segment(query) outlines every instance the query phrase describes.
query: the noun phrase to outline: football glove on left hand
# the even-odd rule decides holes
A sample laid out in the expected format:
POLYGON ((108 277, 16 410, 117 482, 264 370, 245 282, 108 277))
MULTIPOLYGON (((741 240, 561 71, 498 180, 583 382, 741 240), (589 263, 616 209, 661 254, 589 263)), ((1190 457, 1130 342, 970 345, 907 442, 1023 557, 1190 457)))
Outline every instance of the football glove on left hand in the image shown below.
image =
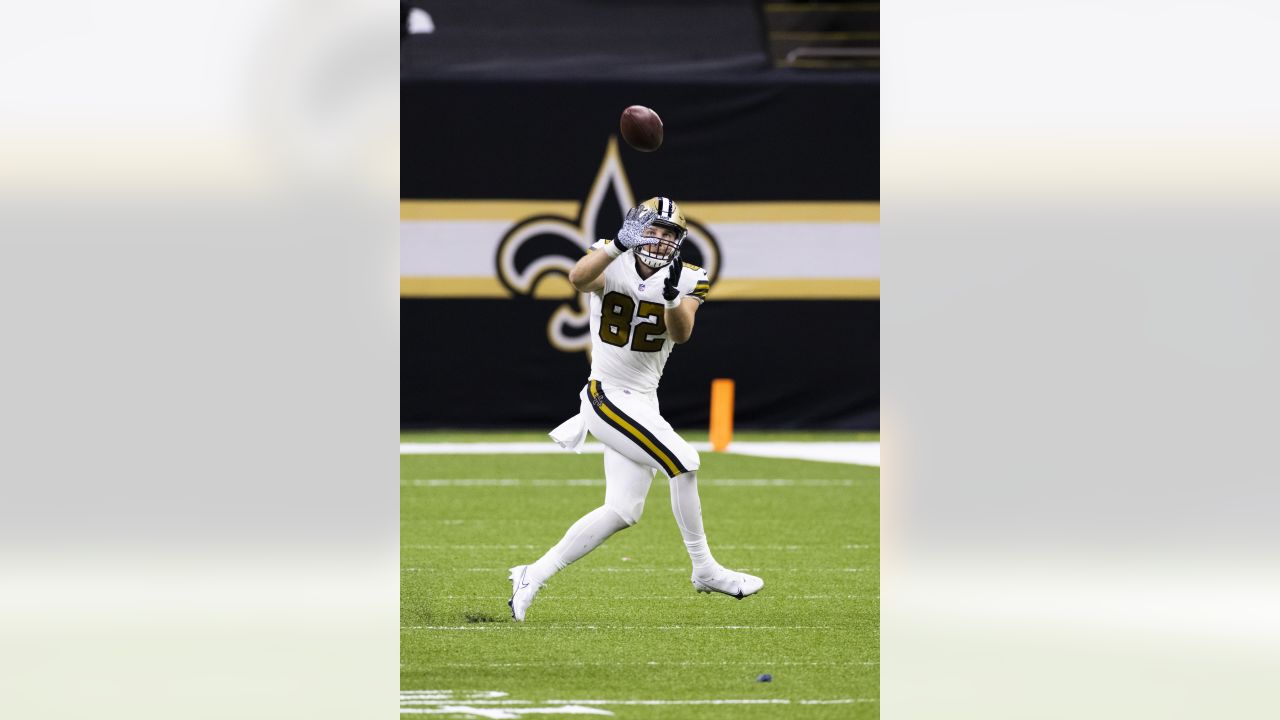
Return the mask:
POLYGON ((678 252, 673 256, 669 267, 669 271, 663 286, 663 296, 668 308, 677 307, 680 303, 679 291, 678 287, 681 274, 683 269, 683 264, 678 252))
POLYGON ((619 230, 615 242, 622 251, 631 249, 639 245, 659 243, 657 238, 643 238, 643 232, 657 214, 643 206, 637 206, 627 212, 622 226, 619 230))

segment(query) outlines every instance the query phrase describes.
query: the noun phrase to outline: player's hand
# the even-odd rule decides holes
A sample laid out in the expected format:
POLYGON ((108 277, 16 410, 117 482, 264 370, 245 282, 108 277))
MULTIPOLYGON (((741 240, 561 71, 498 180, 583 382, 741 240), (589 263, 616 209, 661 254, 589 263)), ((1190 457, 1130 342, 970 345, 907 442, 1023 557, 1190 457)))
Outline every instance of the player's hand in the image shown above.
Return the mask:
POLYGON ((643 232, 656 216, 654 212, 643 206, 638 206, 628 211, 616 238, 616 244, 624 251, 640 245, 659 243, 659 238, 643 238, 643 232))
POLYGON ((673 303, 678 304, 679 293, 678 284, 684 267, 679 254, 677 251, 672 258, 669 268, 668 276, 664 282, 663 289, 663 297, 669 307, 673 306, 673 303))

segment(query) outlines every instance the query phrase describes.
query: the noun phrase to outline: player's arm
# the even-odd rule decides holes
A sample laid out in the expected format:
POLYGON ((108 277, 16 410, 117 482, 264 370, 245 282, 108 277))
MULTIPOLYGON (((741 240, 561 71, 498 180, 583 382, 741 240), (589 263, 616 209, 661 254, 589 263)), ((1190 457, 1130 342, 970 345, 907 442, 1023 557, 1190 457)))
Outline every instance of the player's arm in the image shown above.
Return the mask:
POLYGON ((625 217, 623 224, 614 240, 605 242, 599 251, 591 252, 579 260, 571 270, 569 276, 570 283, 580 292, 594 292, 602 289, 604 285, 603 272, 612 261, 637 245, 658 240, 643 238, 643 230, 655 215, 643 206, 630 209, 625 217))
MULTIPOLYGON (((612 256, 605 250, 597 250, 588 253, 578 260, 570 271, 568 280, 578 292, 595 292, 604 288, 603 274, 605 269, 617 256, 612 256)), ((607 243, 606 248, 614 243, 607 243)))
POLYGON ((668 337, 677 344, 686 342, 690 339, 694 324, 694 318, 698 308, 705 297, 705 289, 701 281, 694 281, 696 285, 694 292, 699 294, 687 294, 681 290, 681 278, 684 272, 684 264, 678 254, 673 260, 664 283, 663 294, 665 305, 665 320, 668 337))
POLYGON ((665 319, 668 335, 675 343, 679 344, 689 341, 693 330, 695 315, 701 303, 697 300, 687 296, 681 299, 679 306, 665 310, 665 319))

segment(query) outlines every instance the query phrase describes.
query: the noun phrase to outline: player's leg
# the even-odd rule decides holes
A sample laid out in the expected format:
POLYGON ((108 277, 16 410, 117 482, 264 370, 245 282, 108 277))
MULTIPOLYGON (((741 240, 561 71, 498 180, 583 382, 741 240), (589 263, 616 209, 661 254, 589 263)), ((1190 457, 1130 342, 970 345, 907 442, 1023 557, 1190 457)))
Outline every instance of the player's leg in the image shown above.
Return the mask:
POLYGON ((696 470, 670 478, 670 490, 672 511, 685 543, 695 575, 717 565, 709 547, 702 522, 700 497, 698 491, 696 470))
POLYGON ((606 496, 605 505, 615 511, 629 526, 638 523, 642 516, 646 498, 655 474, 655 469, 644 464, 634 461, 610 447, 605 446, 604 461, 606 480, 606 496))
POLYGON ((559 542, 545 553, 540 559, 529 565, 512 568, 513 595, 509 603, 516 621, 523 621, 528 608, 542 585, 553 575, 590 552, 618 531, 638 522, 643 512, 644 502, 654 474, 653 469, 632 461, 616 451, 606 448, 604 461, 606 480, 606 504, 589 512, 572 525, 559 542))
POLYGON ((509 604, 515 621, 523 621, 527 611, 541 587, 552 575, 589 552, 617 531, 628 526, 618 513, 608 506, 601 506, 581 517, 571 526, 559 542, 547 551, 540 559, 529 565, 522 565, 511 568, 509 578, 513 584, 513 592, 509 604))
POLYGON ((588 419, 588 428, 602 443, 635 461, 662 470, 671 478, 672 508, 693 566, 692 584, 701 591, 715 591, 741 598, 753 594, 764 586, 761 578, 723 568, 712 556, 703 527, 697 483, 697 470, 700 465, 700 456, 671 426, 661 415, 654 398, 621 390, 592 381, 586 389, 592 410, 588 419))
POLYGON ((662 471, 669 477, 697 469, 700 460, 697 452, 673 431, 659 413, 653 395, 644 395, 591 380, 588 386, 587 426, 591 434, 607 446, 635 462, 662 471))
POLYGON ((697 471, 693 470, 670 478, 672 510, 682 535, 693 566, 691 582, 699 592, 719 592, 742 599, 759 591, 764 585, 763 580, 755 576, 726 568, 716 562, 710 551, 702 521, 701 506, 697 483, 697 471))
POLYGON ((587 554, 616 532, 637 523, 642 515, 645 501, 654 473, 652 469, 634 462, 606 447, 604 462, 606 479, 606 493, 605 504, 593 510, 573 524, 560 541, 530 567, 528 577, 530 581, 542 584, 553 575, 587 554))
MULTIPOLYGON (((699 463, 695 460, 687 472, 670 477, 670 487, 672 511, 682 535, 692 566, 691 582, 699 592, 719 592, 742 599, 759 591, 763 586, 763 580, 753 575, 725 568, 715 560, 709 547, 704 527, 697 478, 699 463)), ((671 447, 687 444, 683 441, 666 420, 660 416, 648 420, 652 433, 671 447)))

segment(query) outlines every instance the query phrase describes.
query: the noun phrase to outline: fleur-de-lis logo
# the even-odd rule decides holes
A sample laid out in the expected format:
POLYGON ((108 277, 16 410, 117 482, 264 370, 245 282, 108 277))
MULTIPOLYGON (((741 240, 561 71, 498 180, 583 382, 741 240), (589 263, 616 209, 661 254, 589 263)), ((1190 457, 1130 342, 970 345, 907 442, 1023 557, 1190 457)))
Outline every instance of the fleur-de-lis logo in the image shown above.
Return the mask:
MULTIPOLYGON (((526 218, 508 230, 499 245, 496 260, 498 277, 513 296, 532 297, 539 284, 546 278, 557 275, 567 279, 569 271, 598 239, 614 237, 626 213, 636 202, 620 159, 616 137, 611 136, 595 180, 575 219, 548 215, 526 218)), ((549 319, 547 331, 549 342, 563 352, 589 351, 591 346, 589 313, 590 305, 586 294, 575 293, 574 298, 558 306, 549 319)), ((706 268, 713 286, 721 265, 720 251, 713 236, 705 227, 686 215, 688 234, 681 247, 682 260, 706 268)))

